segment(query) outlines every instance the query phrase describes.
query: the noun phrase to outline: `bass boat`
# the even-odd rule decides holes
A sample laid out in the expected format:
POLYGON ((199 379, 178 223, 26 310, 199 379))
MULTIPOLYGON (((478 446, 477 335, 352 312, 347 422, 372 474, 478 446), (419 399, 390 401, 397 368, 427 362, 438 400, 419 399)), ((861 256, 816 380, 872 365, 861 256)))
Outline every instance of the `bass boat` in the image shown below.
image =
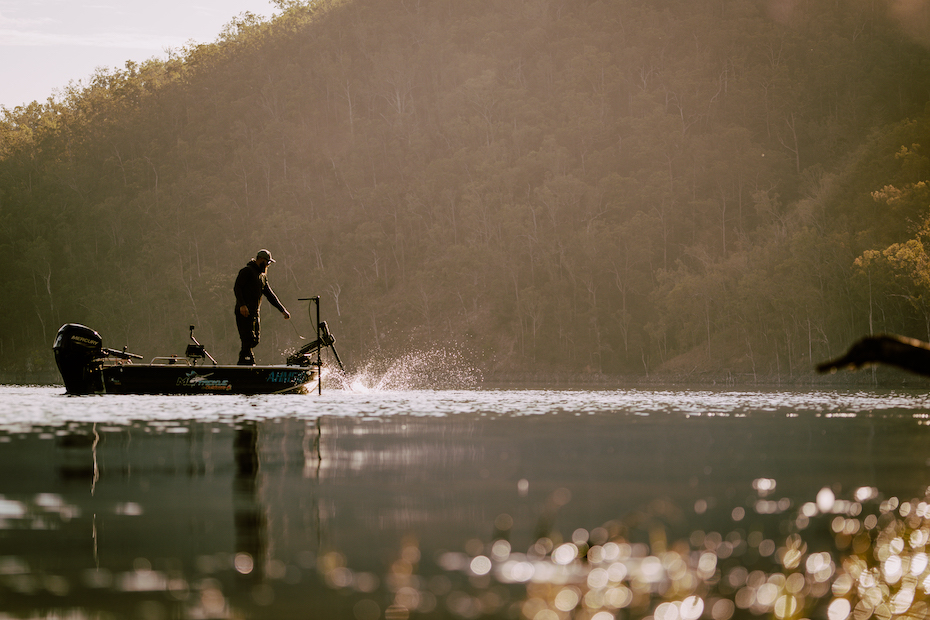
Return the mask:
POLYGON ((308 393, 314 390, 321 391, 322 349, 329 348, 341 369, 342 365, 334 345, 335 340, 325 322, 319 320, 319 297, 300 300, 315 302, 316 312, 317 338, 289 356, 283 365, 220 365, 193 336, 194 326, 190 326, 190 340, 184 356, 155 357, 148 363, 138 363, 142 356, 122 350, 106 349, 98 332, 81 324, 65 324, 59 329, 53 347, 56 361, 68 395, 105 394, 239 394, 244 395, 290 393, 308 393))

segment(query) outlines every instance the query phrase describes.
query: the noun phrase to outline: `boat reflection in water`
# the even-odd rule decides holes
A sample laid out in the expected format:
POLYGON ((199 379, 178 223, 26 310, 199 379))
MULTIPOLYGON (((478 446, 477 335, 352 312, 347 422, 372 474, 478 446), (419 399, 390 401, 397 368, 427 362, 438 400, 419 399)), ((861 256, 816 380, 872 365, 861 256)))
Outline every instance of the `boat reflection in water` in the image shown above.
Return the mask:
POLYGON ((843 421, 813 414, 807 419, 776 417, 779 421, 601 418, 579 422, 575 415, 528 418, 461 416, 442 419, 415 416, 183 420, 137 422, 127 425, 86 421, 1 431, 0 566, 0 616, 32 618, 452 618, 724 620, 749 617, 855 619, 928 616, 930 501, 924 495, 927 463, 918 446, 929 434, 918 413, 881 420, 864 415, 843 421))

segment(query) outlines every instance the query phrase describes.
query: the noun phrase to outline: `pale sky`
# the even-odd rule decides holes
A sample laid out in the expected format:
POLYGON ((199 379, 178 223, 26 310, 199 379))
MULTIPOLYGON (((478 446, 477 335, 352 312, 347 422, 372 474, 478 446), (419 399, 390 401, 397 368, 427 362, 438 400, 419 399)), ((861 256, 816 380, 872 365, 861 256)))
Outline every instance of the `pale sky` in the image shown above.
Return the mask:
POLYGON ((0 0, 0 105, 10 109, 35 100, 44 103, 58 89, 63 89, 72 81, 86 83, 97 67, 116 67, 122 69, 127 60, 141 62, 153 57, 166 58, 168 49, 179 49, 191 41, 206 43, 214 42, 225 25, 245 11, 267 18, 276 10, 269 0, 0 0))

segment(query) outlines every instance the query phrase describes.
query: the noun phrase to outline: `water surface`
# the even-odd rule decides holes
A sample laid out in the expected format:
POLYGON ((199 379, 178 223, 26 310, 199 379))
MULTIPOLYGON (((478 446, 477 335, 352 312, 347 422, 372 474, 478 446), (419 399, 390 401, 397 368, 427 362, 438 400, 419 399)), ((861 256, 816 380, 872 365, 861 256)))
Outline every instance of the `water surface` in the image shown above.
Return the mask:
POLYGON ((930 535, 925 495, 930 479, 930 402, 918 392, 615 390, 326 391, 320 396, 64 396, 61 388, 0 386, 0 616, 43 618, 530 618, 534 620, 632 618, 725 620, 762 614, 780 618, 825 617, 836 620, 924 613, 930 580, 925 546, 930 535))

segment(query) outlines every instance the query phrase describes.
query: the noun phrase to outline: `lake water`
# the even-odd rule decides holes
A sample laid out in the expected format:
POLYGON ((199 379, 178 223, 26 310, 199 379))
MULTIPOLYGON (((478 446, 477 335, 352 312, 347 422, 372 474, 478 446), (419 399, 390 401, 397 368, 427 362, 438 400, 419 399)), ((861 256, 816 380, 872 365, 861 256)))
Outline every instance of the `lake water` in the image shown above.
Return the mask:
POLYGON ((928 614, 930 515, 930 400, 919 392, 633 390, 548 390, 372 391, 329 390, 309 396, 67 397, 60 387, 0 386, 0 618, 139 618, 143 620, 213 618, 343 618, 360 620, 430 618, 727 620, 761 615, 786 619, 924 617, 928 614))

